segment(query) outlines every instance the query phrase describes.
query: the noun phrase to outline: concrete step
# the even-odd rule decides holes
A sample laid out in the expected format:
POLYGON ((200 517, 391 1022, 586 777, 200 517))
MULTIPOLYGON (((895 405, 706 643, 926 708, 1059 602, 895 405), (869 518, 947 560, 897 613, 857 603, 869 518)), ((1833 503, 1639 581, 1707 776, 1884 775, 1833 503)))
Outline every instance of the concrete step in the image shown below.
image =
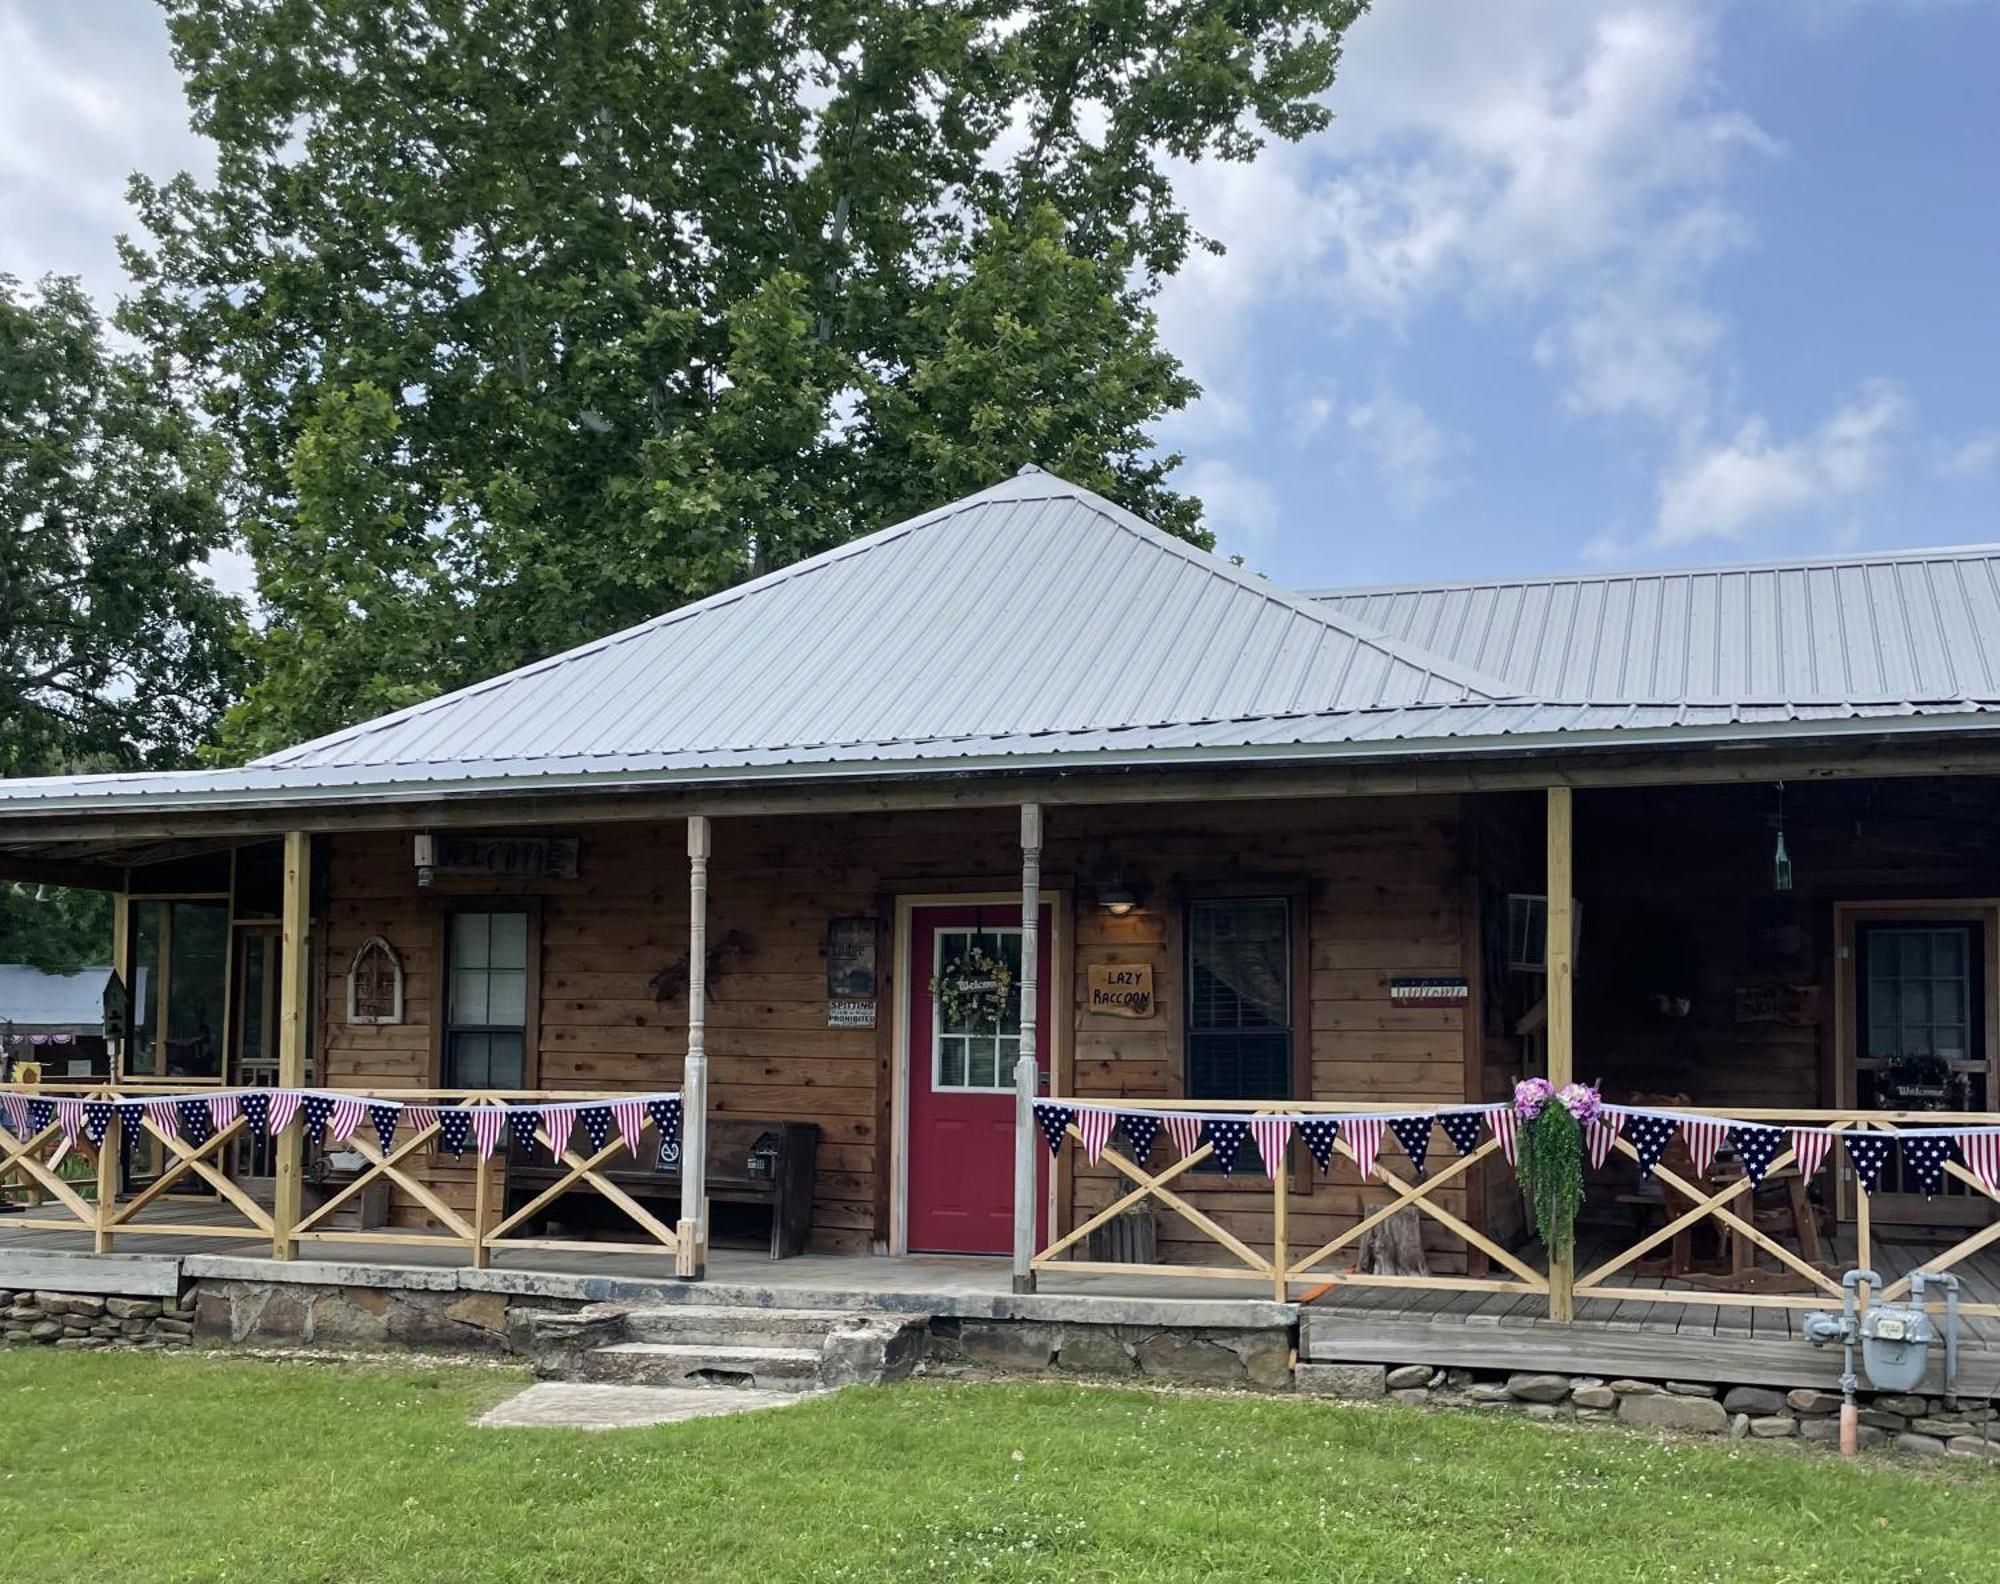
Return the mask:
POLYGON ((599 1347, 579 1356, 580 1372, 585 1380, 661 1386, 712 1386, 797 1391, 810 1390, 818 1383, 821 1349, 703 1343, 688 1344, 636 1341, 599 1347))
POLYGON ((819 1350, 828 1334, 858 1329, 867 1324, 867 1316, 841 1310, 809 1310, 682 1304, 676 1306, 628 1310, 624 1318, 624 1334, 628 1340, 677 1344, 752 1345, 819 1350))

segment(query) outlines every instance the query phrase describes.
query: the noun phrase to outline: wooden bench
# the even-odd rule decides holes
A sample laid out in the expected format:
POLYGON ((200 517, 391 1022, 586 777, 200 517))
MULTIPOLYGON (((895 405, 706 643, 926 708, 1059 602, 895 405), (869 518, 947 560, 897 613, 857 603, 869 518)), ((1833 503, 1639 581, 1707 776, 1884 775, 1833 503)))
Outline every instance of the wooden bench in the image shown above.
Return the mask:
MULTIPOLYGON (((819 1127, 813 1123, 709 1117, 706 1192, 711 1203, 765 1206, 770 1209, 770 1257, 776 1260, 805 1252, 809 1236, 819 1127)), ((662 1159, 649 1132, 641 1143, 639 1160, 621 1147, 596 1171, 669 1224, 678 1219, 681 1175, 678 1146, 662 1159)), ((622 1213, 586 1183, 579 1182, 537 1213, 520 1231, 527 1237, 545 1236, 552 1221, 569 1225, 622 1223, 622 1213)), ((509 1138, 505 1199, 509 1215, 557 1182, 566 1172, 539 1143, 530 1152, 509 1138)), ((579 1132, 570 1143, 573 1155, 585 1147, 579 1132)))

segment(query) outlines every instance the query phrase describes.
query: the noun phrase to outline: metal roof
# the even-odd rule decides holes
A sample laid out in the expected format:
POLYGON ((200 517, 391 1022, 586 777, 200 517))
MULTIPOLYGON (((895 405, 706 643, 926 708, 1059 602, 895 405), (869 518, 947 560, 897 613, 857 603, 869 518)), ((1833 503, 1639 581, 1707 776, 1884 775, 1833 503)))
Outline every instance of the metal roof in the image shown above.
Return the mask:
POLYGON ((88 968, 72 974, 53 974, 24 964, 0 964, 0 1031, 25 1034, 40 1033, 88 1034, 102 1031, 103 991, 112 971, 108 966, 88 968))
POLYGON ((2000 698, 2000 545, 1836 557, 1788 564, 1488 580, 1323 591, 1312 596, 1327 608, 1393 638, 1506 678, 1520 692, 1540 699, 1596 702, 1827 703, 1869 708, 2000 698))
POLYGON ((1777 567, 1516 580, 1295 594, 1161 533, 1101 497, 1035 469, 991 489, 565 654, 233 769, 0 781, 0 813, 28 840, 25 816, 163 806, 230 808, 747 780, 1455 754, 1995 729, 2000 687, 2000 547, 1928 552, 1777 567))

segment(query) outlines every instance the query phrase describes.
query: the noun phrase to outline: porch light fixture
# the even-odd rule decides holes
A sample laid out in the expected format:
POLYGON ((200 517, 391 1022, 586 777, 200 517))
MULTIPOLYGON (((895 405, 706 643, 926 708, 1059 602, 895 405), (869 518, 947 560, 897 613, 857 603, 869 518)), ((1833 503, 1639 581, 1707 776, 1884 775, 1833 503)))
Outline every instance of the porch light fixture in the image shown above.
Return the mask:
POLYGON ((1136 910, 1142 898, 1137 889, 1127 885, 1115 884, 1101 889, 1098 894, 1098 904, 1103 911, 1115 917, 1128 916, 1136 910))
POLYGON ((1773 887, 1776 892, 1787 893, 1793 889, 1793 868, 1786 844, 1784 817, 1784 784, 1781 780, 1777 785, 1777 830, 1773 864, 1773 887))

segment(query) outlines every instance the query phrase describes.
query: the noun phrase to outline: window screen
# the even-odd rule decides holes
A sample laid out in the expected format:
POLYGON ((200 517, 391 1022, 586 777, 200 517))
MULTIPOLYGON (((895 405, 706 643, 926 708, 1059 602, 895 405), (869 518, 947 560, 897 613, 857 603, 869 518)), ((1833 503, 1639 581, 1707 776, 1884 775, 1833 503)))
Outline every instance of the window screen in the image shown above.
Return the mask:
POLYGON ((1185 1031, 1186 1093, 1189 1098, 1232 1099, 1278 1099, 1292 1096, 1292 1012, 1290 909, 1285 898, 1199 900, 1188 903, 1186 919, 1185 1031))
POLYGON ((450 916, 447 942, 449 1011, 445 1042, 443 1080, 446 1086, 476 1088, 525 1088, 525 1035, 527 992, 528 915, 521 911, 457 911, 450 916))

